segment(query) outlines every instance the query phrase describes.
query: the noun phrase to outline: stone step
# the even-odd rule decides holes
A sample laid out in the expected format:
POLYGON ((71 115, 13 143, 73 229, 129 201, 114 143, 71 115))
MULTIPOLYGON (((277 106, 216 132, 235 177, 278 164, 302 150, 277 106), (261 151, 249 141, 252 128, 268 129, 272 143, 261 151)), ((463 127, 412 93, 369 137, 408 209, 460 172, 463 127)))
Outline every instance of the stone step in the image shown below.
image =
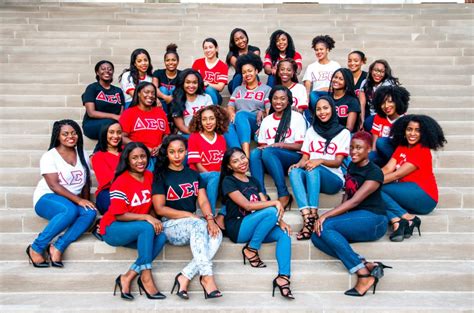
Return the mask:
MULTIPOLYGON (((391 242, 387 235, 377 241, 352 244, 353 249, 359 253, 372 259, 409 261, 407 260, 426 261, 470 261, 474 255, 474 238, 472 233, 460 233, 452 234, 424 234, 420 237, 415 236, 400 243, 391 242)), ((68 248, 64 255, 64 259, 69 261, 100 260, 136 260, 136 250, 122 247, 112 247, 103 242, 99 241, 89 234, 85 234, 68 248)), ((0 246, 2 253, 0 261, 26 261, 25 249, 38 235, 34 233, 0 233, 0 246)), ((292 234, 292 260, 299 261, 313 261, 330 260, 331 258, 315 248, 311 241, 297 241, 292 234)), ((214 259, 218 261, 240 261, 243 244, 235 244, 225 237, 214 259)), ((166 245, 163 251, 157 259, 167 261, 191 261, 192 255, 188 246, 176 246, 166 245)), ((259 253, 263 260, 275 260, 275 243, 263 245, 259 253)))
MULTIPOLYGON (((66 290, 70 292, 109 292, 118 273, 126 272, 131 262, 65 262, 65 268, 70 274, 65 276, 63 271, 52 268, 38 270, 24 262, 4 262, 0 267, 4 284, 0 288, 0 292, 36 292, 38 287, 38 283, 31 283, 31 278, 35 276, 35 282, 46 281, 50 279, 55 282, 48 285, 48 291, 55 292, 66 290), (93 276, 94 284, 84 284, 84 282, 91 281, 93 276)), ((394 262, 388 263, 395 268, 388 270, 378 286, 379 290, 403 292, 408 291, 438 291, 465 292, 470 291, 473 274, 473 264, 466 262, 430 262, 428 267, 425 262, 410 262, 394 262), (402 282, 396 273, 404 273, 406 277, 402 282), (448 275, 452 279, 446 280, 444 275, 448 275)), ((340 262, 321 262, 292 262, 292 290, 310 292, 324 291, 343 292, 353 283, 355 278, 350 276, 340 262)), ((275 262, 269 262, 267 268, 259 269, 250 269, 239 262, 215 262, 213 269, 219 289, 224 293, 229 292, 239 292, 244 284, 246 292, 264 292, 270 289, 272 279, 276 276, 277 270, 275 262)), ((175 275, 185 266, 187 262, 164 262, 158 261, 154 267, 154 275, 158 288, 168 291, 173 285, 175 275)), ((198 280, 194 279, 190 285, 189 291, 201 291, 198 280)), ((136 288, 135 284, 132 289, 136 288)))

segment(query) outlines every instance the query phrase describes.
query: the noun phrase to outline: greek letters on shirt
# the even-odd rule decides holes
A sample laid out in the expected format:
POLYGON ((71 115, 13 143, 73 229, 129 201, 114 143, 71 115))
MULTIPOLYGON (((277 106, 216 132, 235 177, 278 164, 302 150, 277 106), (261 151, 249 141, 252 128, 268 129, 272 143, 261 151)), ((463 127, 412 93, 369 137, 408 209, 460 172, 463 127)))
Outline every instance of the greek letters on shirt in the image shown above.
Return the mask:
POLYGON ((188 198, 194 196, 198 196, 199 184, 200 183, 196 181, 192 183, 194 184, 189 183, 179 184, 180 190, 174 190, 172 186, 169 186, 166 195, 166 200, 169 201, 176 201, 182 199, 188 198))
POLYGON ((141 196, 136 193, 133 194, 132 200, 130 204, 132 207, 137 206, 148 203, 151 201, 151 195, 150 190, 142 190, 141 192, 141 196))
POLYGON ((337 145, 333 142, 331 142, 328 146, 326 150, 326 154, 324 151, 325 143, 327 142, 323 141, 312 141, 309 146, 309 153, 313 153, 312 152, 316 153, 325 154, 334 155, 337 150, 337 145), (316 144, 316 148, 315 146, 316 144))
POLYGON ((341 106, 336 106, 337 113, 339 117, 344 118, 344 117, 348 117, 349 112, 348 110, 348 106, 346 105, 339 105, 341 106))
POLYGON ((138 117, 135 123, 133 131, 143 130, 147 129, 148 130, 158 130, 165 131, 166 129, 166 121, 162 119, 158 119, 146 118, 142 119, 138 117))
MULTIPOLYGON (((273 128, 268 128, 265 133, 265 139, 275 139, 277 130, 279 128, 275 127, 271 127, 273 128)), ((292 134, 292 130, 289 127, 285 135, 285 139, 290 138, 292 134)))
POLYGON ((262 91, 246 91, 243 97, 241 92, 238 92, 236 95, 236 99, 254 100, 259 101, 263 101, 265 96, 265 93, 262 91))
POLYGON ((83 184, 84 180, 84 172, 80 170, 75 170, 70 172, 71 177, 69 181, 67 181, 64 177, 62 172, 59 172, 58 175, 60 182, 61 185, 78 185, 83 184))
POLYGON ((202 151, 200 156, 201 160, 201 164, 202 163, 206 165, 213 164, 219 164, 222 162, 223 156, 223 151, 217 150, 209 150, 207 151, 202 151))
POLYGON ((331 79, 332 73, 333 72, 327 71, 320 71, 316 73, 315 72, 311 73, 312 81, 328 81, 331 79), (315 73, 316 74, 318 75, 316 77, 315 73))
POLYGON ((117 93, 113 95, 107 95, 102 91, 100 91, 96 98, 96 100, 104 101, 109 103, 116 104, 122 104, 120 95, 121 94, 117 93))

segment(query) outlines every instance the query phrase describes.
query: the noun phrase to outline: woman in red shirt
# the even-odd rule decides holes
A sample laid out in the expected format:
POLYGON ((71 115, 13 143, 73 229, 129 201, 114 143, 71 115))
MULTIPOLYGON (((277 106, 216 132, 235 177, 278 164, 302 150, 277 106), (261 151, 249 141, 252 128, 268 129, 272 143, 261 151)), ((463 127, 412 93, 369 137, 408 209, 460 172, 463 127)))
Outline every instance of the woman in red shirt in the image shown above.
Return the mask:
POLYGON ((443 147, 446 142, 442 129, 438 123, 430 117, 423 115, 406 115, 398 120, 392 127, 393 138, 392 143, 397 147, 390 160, 383 169, 384 177, 384 185, 382 189, 382 197, 386 207, 388 217, 394 230, 390 237, 391 241, 401 241, 412 236, 415 227, 420 234, 421 220, 415 214, 428 214, 435 208, 438 202, 438 192, 436 180, 433 172, 431 150, 436 150, 443 147))
POLYGON ((138 257, 127 272, 116 277, 114 295, 118 285, 120 289, 121 297, 126 300, 133 300, 134 298, 130 291, 132 282, 139 274, 138 283, 140 295, 143 289, 148 299, 163 299, 167 297, 159 292, 155 285, 151 271, 153 261, 161 251, 166 241, 166 237, 162 231, 162 224, 154 215, 152 209, 151 193, 153 174, 146 169, 150 158, 150 152, 144 144, 137 142, 131 142, 125 146, 120 158, 115 177, 110 189, 110 195, 111 201, 109 209, 101 220, 100 231, 105 242, 112 246, 122 246, 138 249, 138 257))

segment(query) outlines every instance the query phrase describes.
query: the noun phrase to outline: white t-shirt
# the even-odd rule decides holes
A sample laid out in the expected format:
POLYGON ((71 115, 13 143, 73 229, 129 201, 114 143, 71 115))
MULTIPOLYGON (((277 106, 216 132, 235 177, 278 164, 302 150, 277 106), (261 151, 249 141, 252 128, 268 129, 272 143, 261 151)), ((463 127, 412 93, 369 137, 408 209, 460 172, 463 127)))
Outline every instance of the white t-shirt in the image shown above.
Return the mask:
MULTIPOLYGON (((80 194, 86 182, 86 176, 85 169, 80 159, 78 154, 76 164, 77 165, 73 166, 65 161, 58 152, 55 147, 43 154, 40 160, 40 171, 41 175, 46 174, 57 173, 59 178, 59 183, 70 192, 76 195, 80 194)), ((49 187, 44 177, 42 177, 37 186, 34 192, 33 199, 33 206, 35 206, 38 200, 44 195, 50 193, 54 193, 49 187)), ((86 158, 86 163, 88 158, 86 153, 84 150, 84 155, 86 158)), ((89 164, 85 165, 89 167, 89 164)))
POLYGON ((213 105, 212 99, 208 94, 205 94, 201 95, 197 95, 196 99, 192 102, 186 101, 185 108, 183 112, 183 118, 184 124, 188 127, 193 117, 199 109, 206 106, 213 105))
MULTIPOLYGON (((130 76, 131 72, 127 71, 127 72, 123 73, 120 83, 121 84, 121 88, 124 94, 125 98, 125 102, 128 103, 132 101, 132 97, 127 93, 133 90, 134 91, 136 87, 134 83, 133 84, 133 80, 130 76)), ((146 75, 144 79, 139 79, 139 82, 145 81, 148 82, 152 82, 152 76, 146 75)))
MULTIPOLYGON (((327 140, 322 137, 312 127, 307 130, 306 136, 301 149, 302 153, 308 155, 310 160, 312 159, 335 160, 336 156, 339 155, 348 156, 351 137, 350 131, 346 129, 342 130, 337 136, 333 138, 327 148, 326 152, 324 152, 324 149, 326 141, 327 140)), ((335 168, 328 167, 324 166, 329 170, 338 176, 341 180, 345 180, 344 179, 341 167, 335 168)))
POLYGON ((303 110, 307 109, 308 107, 308 98, 306 89, 304 85, 297 83, 295 83, 289 88, 292 93, 293 98, 293 102, 292 106, 298 109, 303 110))
POLYGON ((321 64, 317 61, 308 66, 303 77, 303 81, 311 81, 312 85, 312 90, 315 91, 320 90, 324 88, 329 88, 331 78, 334 72, 341 67, 337 61, 331 61, 327 64, 321 64))
MULTIPOLYGON (((295 111, 291 111, 291 117, 290 126, 285 137, 284 142, 287 143, 301 143, 304 141, 306 130, 306 122, 303 116, 299 113, 295 111)), ((276 119, 273 113, 263 119, 259 130, 258 141, 259 144, 265 144, 269 145, 274 143, 277 130, 281 119, 276 119)))

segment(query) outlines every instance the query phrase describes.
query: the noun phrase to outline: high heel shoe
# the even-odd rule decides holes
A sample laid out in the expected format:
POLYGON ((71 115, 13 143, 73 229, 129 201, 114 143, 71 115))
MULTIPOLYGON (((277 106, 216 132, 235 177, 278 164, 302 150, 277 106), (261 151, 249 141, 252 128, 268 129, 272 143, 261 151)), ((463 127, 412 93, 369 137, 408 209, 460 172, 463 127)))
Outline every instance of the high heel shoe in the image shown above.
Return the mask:
POLYGON ((376 261, 372 263, 375 264, 376 264, 372 269, 370 272, 370 275, 379 279, 381 279, 384 275, 384 270, 385 268, 392 269, 392 267, 384 264, 382 262, 376 261))
MULTIPOLYGON (((370 290, 370 286, 363 294, 360 294, 355 287, 351 289, 346 291, 344 294, 348 296, 362 297, 363 296, 367 293, 368 290, 370 290)), ((374 279, 375 279, 373 284, 371 287, 373 287, 373 294, 375 294, 376 288, 377 283, 378 285, 379 278, 375 277, 370 274, 366 274, 360 275, 362 274, 358 274, 356 275, 360 278, 365 278, 374 277, 374 279)))
POLYGON ((404 240, 406 231, 409 227, 409 225, 408 221, 402 218, 398 221, 391 224, 393 225, 398 223, 400 225, 399 226, 396 231, 393 232, 389 237, 391 241, 396 242, 400 242, 404 240))
POLYGON ((130 293, 125 293, 122 291, 121 276, 123 275, 120 275, 116 278, 115 283, 114 292, 113 294, 115 297, 116 293, 117 286, 119 287, 121 295, 121 298, 125 300, 133 300, 134 298, 134 296, 130 293))
POLYGON ((189 298, 189 294, 188 296, 187 290, 180 290, 180 286, 179 279, 178 281, 179 276, 183 275, 182 273, 178 273, 175 278, 174 284, 171 291, 171 294, 173 294, 175 287, 177 287, 177 291, 176 295, 180 297, 181 299, 188 300, 189 298))
POLYGON ((408 221, 409 225, 405 230, 404 238, 410 238, 413 234, 415 228, 417 228, 420 237, 421 235, 420 227, 421 225, 421 219, 416 216, 413 219, 409 220, 408 221), (411 221, 411 225, 410 223, 411 221))
POLYGON ((293 197, 290 193, 287 204, 285 205, 283 209, 285 210, 283 211, 289 211, 291 210, 291 206, 293 201, 293 197))
POLYGON ((272 295, 274 298, 275 294, 275 288, 278 287, 280 292, 281 296, 290 300, 294 300, 295 298, 292 294, 290 287, 290 284, 289 277, 285 275, 278 275, 273 281, 273 288, 272 295), (283 279, 287 282, 283 285, 279 285, 277 282, 277 279, 279 278, 283 279), (284 293, 284 290, 286 290, 286 293, 284 293))
POLYGON ((221 292, 217 289, 209 293, 208 294, 202 282, 202 280, 203 276, 200 276, 200 280, 199 280, 201 285, 203 289, 205 299, 209 299, 222 297, 222 296, 221 292))
POLYGON ((260 258, 257 250, 249 247, 247 243, 242 249, 243 263, 246 264, 246 259, 248 259, 249 263, 252 267, 259 268, 264 268, 267 266, 266 265, 260 258), (247 257, 245 254, 245 250, 246 250, 251 252, 255 254, 251 257, 247 257))
POLYGON ((142 290, 144 291, 146 296, 148 299, 157 300, 161 300, 166 298, 166 296, 160 292, 158 292, 155 294, 149 294, 142 283, 141 276, 139 276, 137 280, 138 288, 139 286, 139 292, 141 296, 142 294, 142 290))
POLYGON ((50 266, 50 264, 49 263, 45 261, 41 262, 34 262, 31 256, 30 249, 31 249, 31 245, 29 245, 26 249, 26 253, 29 259, 29 263, 33 265, 34 267, 39 268, 45 268, 50 266))
POLYGON ((63 268, 64 266, 63 262, 61 261, 53 261, 51 251, 52 244, 49 244, 47 248, 47 253, 49 257, 51 264, 52 267, 63 268))

